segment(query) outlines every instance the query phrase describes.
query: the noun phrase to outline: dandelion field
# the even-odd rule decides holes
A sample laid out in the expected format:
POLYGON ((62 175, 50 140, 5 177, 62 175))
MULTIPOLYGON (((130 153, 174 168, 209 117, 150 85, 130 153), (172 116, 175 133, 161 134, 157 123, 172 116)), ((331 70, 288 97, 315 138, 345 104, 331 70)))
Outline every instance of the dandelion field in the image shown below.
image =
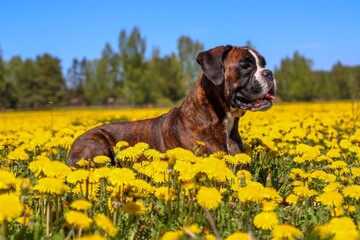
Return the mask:
POLYGON ((240 120, 239 129, 246 151, 233 157, 221 152, 201 157, 197 153, 204 143, 195 143, 193 152, 179 148, 160 153, 142 142, 130 147, 126 142, 120 142, 115 146, 116 158, 126 167, 116 168, 109 166, 109 158, 98 156, 92 162, 78 161, 79 169, 73 169, 65 165, 67 154, 74 139, 88 129, 109 122, 149 118, 165 113, 166 109, 108 110, 53 110, 37 112, 0 112, 0 239, 229 239, 360 239, 360 103, 338 102, 336 103, 276 104, 269 111, 256 113, 248 112, 240 120))

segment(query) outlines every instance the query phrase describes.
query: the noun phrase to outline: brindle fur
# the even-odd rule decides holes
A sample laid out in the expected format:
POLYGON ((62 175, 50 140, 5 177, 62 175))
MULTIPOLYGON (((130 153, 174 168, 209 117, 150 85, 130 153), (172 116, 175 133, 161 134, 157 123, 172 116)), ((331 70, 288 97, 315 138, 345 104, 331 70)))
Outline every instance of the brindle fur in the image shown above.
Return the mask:
POLYGON ((231 99, 233 89, 241 85, 241 81, 245 81, 237 69, 240 60, 251 56, 248 52, 248 48, 243 48, 228 46, 220 46, 198 54, 197 62, 201 65, 203 72, 200 76, 194 88, 180 106, 173 108, 167 113, 155 118, 130 122, 121 122, 103 125, 87 131, 76 139, 73 144, 68 157, 68 165, 76 167, 76 162, 81 158, 92 160, 95 156, 102 155, 110 157, 114 165, 116 164, 113 149, 118 141, 126 141, 131 145, 141 142, 147 142, 149 146, 162 152, 173 148, 180 147, 192 150, 196 144, 196 140, 204 142, 205 146, 201 148, 201 154, 209 154, 214 152, 221 151, 231 154, 236 154, 243 151, 242 141, 238 131, 239 118, 246 112, 233 106, 231 99))

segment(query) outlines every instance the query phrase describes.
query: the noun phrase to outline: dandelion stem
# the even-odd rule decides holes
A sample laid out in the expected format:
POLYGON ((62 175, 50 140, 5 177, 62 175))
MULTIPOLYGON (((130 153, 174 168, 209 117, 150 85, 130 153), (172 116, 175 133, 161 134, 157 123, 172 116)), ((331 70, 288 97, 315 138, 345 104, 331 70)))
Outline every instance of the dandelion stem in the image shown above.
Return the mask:
POLYGON ((203 210, 205 213, 207 220, 209 223, 211 227, 216 238, 216 239, 220 239, 220 235, 218 231, 214 220, 209 211, 205 208, 203 208, 203 210))
POLYGON ((76 237, 80 238, 82 234, 82 228, 79 228, 78 231, 78 236, 76 237))
POLYGON ((39 201, 40 208, 41 220, 41 225, 43 225, 45 220, 44 220, 45 218, 44 213, 44 209, 45 199, 40 198, 39 201))
POLYGON ((59 221, 59 197, 57 196, 55 197, 55 201, 56 215, 56 225, 58 225, 59 221))
POLYGON ((46 237, 49 238, 50 234, 50 196, 47 203, 46 212, 46 237))
POLYGON ((8 224, 6 218, 1 225, 0 223, 0 240, 6 240, 7 238, 8 228, 8 224))

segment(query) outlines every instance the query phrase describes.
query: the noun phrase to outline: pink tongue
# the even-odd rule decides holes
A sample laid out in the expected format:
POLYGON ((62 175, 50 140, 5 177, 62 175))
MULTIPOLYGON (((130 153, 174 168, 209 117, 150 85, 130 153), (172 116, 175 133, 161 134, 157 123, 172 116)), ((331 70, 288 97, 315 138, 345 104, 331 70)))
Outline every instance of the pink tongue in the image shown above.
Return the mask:
POLYGON ((276 97, 270 94, 271 93, 266 93, 264 97, 265 99, 274 100, 275 98, 276 97))

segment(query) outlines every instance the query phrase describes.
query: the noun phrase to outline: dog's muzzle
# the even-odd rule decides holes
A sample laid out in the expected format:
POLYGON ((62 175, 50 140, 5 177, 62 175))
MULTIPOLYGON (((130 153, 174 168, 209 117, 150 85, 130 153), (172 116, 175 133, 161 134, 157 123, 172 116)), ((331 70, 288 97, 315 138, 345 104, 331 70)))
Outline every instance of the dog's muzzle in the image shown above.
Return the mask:
POLYGON ((240 87, 233 92, 232 97, 232 102, 234 106, 243 110, 258 111, 263 111, 267 110, 272 107, 273 101, 275 98, 276 87, 275 80, 271 71, 267 69, 265 69, 261 72, 261 76, 253 76, 252 80, 244 87, 240 87))

